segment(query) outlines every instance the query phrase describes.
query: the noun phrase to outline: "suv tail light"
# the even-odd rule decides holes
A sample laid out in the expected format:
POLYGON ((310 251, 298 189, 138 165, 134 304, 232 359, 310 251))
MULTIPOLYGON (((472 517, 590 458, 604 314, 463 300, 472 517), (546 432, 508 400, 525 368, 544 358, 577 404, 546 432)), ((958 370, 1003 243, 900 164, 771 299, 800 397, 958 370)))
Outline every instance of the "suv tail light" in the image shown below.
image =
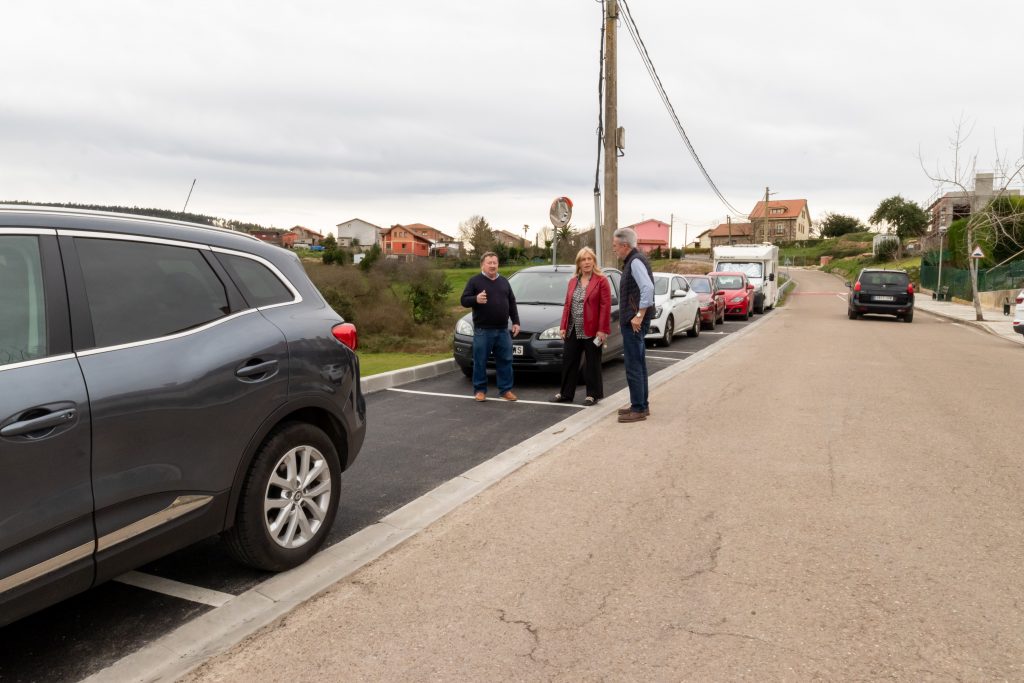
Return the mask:
POLYGON ((1015 300, 1016 304, 1024 304, 1024 295, 1020 295, 1022 296, 1018 296, 1015 300))
POLYGON ((333 326, 331 331, 333 336, 340 342, 355 352, 358 345, 358 337, 356 327, 351 323, 340 323, 333 326))
POLYGON ((912 283, 909 283, 907 287, 907 294, 913 296, 914 294, 914 288, 912 283))
POLYGON ((854 291, 856 292, 860 292, 861 290, 861 285, 860 281, 857 281, 854 286, 854 291))

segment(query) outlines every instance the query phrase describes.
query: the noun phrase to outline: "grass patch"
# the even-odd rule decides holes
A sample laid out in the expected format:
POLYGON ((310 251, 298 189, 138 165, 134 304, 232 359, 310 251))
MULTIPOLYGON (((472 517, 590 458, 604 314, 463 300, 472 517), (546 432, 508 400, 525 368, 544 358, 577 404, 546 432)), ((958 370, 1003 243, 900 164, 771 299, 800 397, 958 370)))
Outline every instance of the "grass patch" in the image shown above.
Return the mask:
POLYGON ((365 353, 357 351, 360 362, 361 376, 368 376, 451 358, 451 353, 424 354, 416 353, 365 353))
MULTIPOLYGON (((448 303, 450 307, 462 309, 464 312, 470 310, 461 308, 460 299, 462 294, 469 279, 482 271, 479 267, 474 268, 470 268, 453 268, 443 269, 443 273, 452 287, 448 297, 448 303)), ((507 278, 514 273, 528 266, 523 265, 499 266, 499 274, 507 278)))

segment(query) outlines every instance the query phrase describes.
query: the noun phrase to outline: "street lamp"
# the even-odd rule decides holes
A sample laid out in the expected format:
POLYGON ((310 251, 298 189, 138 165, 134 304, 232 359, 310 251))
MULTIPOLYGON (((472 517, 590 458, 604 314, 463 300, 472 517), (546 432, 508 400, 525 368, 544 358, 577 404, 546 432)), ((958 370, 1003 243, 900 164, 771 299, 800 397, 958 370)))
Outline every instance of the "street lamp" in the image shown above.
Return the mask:
POLYGON ((949 228, 946 227, 939 227, 938 231, 940 235, 939 265, 938 274, 938 280, 936 288, 937 299, 942 300, 941 280, 942 270, 944 236, 949 228))

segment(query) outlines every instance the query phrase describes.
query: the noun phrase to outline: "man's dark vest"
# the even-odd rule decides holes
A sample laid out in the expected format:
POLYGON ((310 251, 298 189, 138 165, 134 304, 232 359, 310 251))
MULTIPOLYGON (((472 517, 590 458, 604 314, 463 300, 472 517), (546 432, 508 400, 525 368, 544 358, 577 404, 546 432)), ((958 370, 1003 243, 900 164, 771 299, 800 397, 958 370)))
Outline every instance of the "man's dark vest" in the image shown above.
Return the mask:
MULTIPOLYGON (((647 259, 638 249, 634 248, 625 259, 620 286, 620 324, 628 326, 630 319, 639 311, 640 293, 639 286, 633 278, 631 263, 634 259, 639 259, 644 266, 652 283, 653 283, 653 272, 647 259)), ((655 307, 653 304, 646 309, 645 320, 649 322, 654 316, 655 307)))

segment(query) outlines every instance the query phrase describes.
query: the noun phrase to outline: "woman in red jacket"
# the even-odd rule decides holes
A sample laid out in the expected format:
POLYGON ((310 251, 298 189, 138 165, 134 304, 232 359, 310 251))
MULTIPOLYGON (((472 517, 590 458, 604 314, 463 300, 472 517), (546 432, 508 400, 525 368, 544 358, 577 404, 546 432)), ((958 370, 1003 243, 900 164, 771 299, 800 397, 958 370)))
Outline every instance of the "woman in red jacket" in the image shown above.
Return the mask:
POLYGON ((588 247, 584 247, 577 253, 575 276, 569 281, 560 327, 560 334, 564 342, 561 390, 551 400, 555 402, 573 402, 577 384, 581 356, 585 356, 584 379, 587 390, 584 405, 593 406, 603 397, 603 386, 601 370, 601 357, 604 344, 610 332, 611 289, 608 279, 601 273, 594 251, 588 247))

